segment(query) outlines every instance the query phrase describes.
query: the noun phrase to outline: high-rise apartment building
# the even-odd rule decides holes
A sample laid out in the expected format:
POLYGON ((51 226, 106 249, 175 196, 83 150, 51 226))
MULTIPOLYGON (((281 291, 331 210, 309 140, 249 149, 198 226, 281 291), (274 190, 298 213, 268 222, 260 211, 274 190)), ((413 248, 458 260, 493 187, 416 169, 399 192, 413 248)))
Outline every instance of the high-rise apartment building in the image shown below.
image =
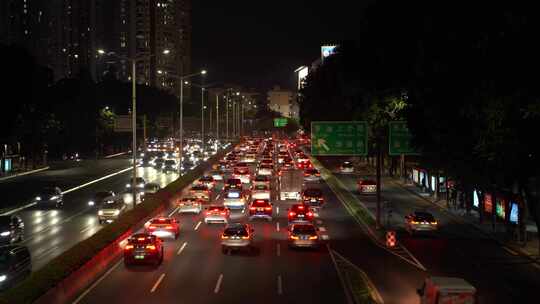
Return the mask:
POLYGON ((145 58, 137 61, 136 70, 137 82, 178 93, 179 84, 176 78, 168 75, 184 75, 190 73, 191 53, 191 0, 5 0, 0 2, 0 43, 21 45, 35 56, 40 64, 51 68, 56 80, 68 77, 77 77, 83 69, 88 71, 94 80, 98 81, 107 73, 113 72, 116 78, 127 81, 131 80, 131 62, 122 58, 145 58), (108 55, 98 56, 98 49, 104 49, 108 55), (166 49, 170 51, 168 55, 161 54, 166 49), (150 53, 156 56, 149 57, 150 53))

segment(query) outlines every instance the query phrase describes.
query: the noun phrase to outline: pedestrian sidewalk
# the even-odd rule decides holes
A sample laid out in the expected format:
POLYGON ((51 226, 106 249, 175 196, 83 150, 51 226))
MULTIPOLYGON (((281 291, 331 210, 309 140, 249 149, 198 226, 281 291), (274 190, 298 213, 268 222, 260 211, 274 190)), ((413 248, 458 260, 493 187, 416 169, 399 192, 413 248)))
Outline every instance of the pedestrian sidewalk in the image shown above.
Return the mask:
POLYGON ((36 169, 30 170, 23 170, 13 171, 6 174, 0 174, 0 182, 11 179, 17 177, 31 174, 39 172, 46 170, 50 168, 49 166, 44 166, 36 169))
POLYGON ((526 225, 528 240, 527 242, 518 242, 511 233, 507 232, 507 226, 503 223, 497 222, 493 223, 490 219, 484 219, 481 224, 478 211, 472 210, 468 212, 464 209, 457 207, 451 206, 446 199, 441 198, 437 199, 432 195, 423 191, 416 185, 409 181, 405 182, 401 179, 393 178, 392 181, 408 191, 437 206, 452 216, 457 220, 473 226, 487 236, 499 242, 501 245, 506 246, 505 250, 509 251, 512 254, 516 255, 516 251, 535 260, 539 260, 539 240, 537 226, 532 222, 527 222, 526 225))

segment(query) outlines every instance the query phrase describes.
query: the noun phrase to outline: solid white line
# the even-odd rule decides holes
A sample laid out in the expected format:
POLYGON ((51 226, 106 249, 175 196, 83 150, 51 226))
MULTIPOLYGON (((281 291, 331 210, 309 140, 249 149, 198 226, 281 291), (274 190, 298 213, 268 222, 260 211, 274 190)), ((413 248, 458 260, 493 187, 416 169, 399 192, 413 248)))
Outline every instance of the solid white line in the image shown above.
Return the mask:
POLYGON ((218 294, 217 293, 219 292, 220 288, 223 278, 223 274, 220 274, 219 278, 218 278, 214 291, 214 293, 218 294))
POLYGON ((177 253, 177 255, 180 255, 187 245, 187 242, 184 242, 182 246, 180 248, 177 253))
POLYGON ((282 280, 281 275, 278 275, 277 280, 277 291, 278 295, 282 295, 283 292, 282 287, 282 280))
POLYGON ((279 214, 279 206, 277 206, 276 209, 276 214, 279 214))
POLYGON ((279 222, 276 222, 276 231, 279 232, 280 230, 279 222))
POLYGON ((104 158, 108 159, 106 158, 110 158, 126 154, 128 152, 123 152, 115 154, 104 156, 104 158))
POLYGON ((319 231, 323 232, 327 231, 325 227, 319 227, 319 231))
POLYGON ((155 292, 155 291, 158 287, 161 282, 165 276, 165 273, 162 273, 152 288, 150 292, 152 293, 155 292))
POLYGON ((95 226, 90 225, 88 226, 82 230, 81 231, 80 233, 82 233, 80 234, 84 233, 89 230, 95 227, 95 226))
POLYGON ((277 255, 279 258, 280 254, 280 245, 278 242, 277 247, 277 255))
POLYGON ((25 172, 12 175, 0 178, 0 181, 8 180, 9 179, 22 176, 31 174, 39 172, 46 170, 50 168, 49 166, 46 167, 30 171, 25 172))
POLYGON ((176 207, 169 215, 170 218, 175 212, 178 212, 176 211, 180 208, 178 207, 176 207))
POLYGON ((121 258, 120 261, 119 261, 104 274, 95 282, 78 297, 72 304, 77 304, 102 281, 114 270, 121 264, 122 260, 121 258))
POLYGON ((194 230, 197 231, 200 226, 202 222, 200 220, 195 227, 194 230))
POLYGON ((33 202, 31 203, 30 203, 21 207, 14 209, 4 213, 0 214, 2 216, 10 215, 20 211, 27 208, 31 207, 37 204, 38 203, 33 202))
POLYGON ((113 173, 102 177, 97 179, 78 186, 72 188, 62 192, 62 194, 66 194, 77 190, 90 185, 109 178, 123 173, 133 169, 133 167, 129 167, 129 168, 124 169, 113 173))

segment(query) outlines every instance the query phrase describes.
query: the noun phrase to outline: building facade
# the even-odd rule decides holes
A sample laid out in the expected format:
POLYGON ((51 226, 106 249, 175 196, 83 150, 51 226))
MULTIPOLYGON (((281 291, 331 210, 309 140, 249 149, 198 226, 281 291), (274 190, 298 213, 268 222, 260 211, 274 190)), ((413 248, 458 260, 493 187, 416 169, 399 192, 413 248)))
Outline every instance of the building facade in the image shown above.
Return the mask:
POLYGON ((280 113, 283 117, 292 118, 297 118, 297 112, 294 112, 294 104, 296 101, 294 97, 296 95, 292 91, 283 89, 278 86, 274 86, 274 88, 268 91, 267 94, 268 105, 271 110, 280 113))

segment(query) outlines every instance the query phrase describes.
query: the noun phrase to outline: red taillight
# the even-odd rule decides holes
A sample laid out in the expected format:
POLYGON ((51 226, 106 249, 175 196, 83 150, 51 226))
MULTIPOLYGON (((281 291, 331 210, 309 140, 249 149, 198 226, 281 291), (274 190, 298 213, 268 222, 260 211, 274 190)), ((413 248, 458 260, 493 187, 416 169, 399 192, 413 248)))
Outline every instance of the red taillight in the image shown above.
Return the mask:
POLYGON ((221 215, 226 215, 226 212, 220 212, 221 215))
POLYGON ((296 213, 294 212, 289 212, 289 216, 292 217, 296 215, 296 213))
POLYGON ((152 225, 151 225, 147 228, 150 230, 156 229, 156 226, 152 225))
POLYGON ((271 211, 272 209, 272 207, 265 207, 266 212, 267 211, 271 211))
POLYGON ((155 245, 149 244, 150 245, 146 245, 146 249, 154 251, 152 250, 156 250, 156 246, 155 245))
POLYGON ((124 249, 127 250, 131 250, 135 247, 134 246, 129 244, 127 245, 126 245, 124 249))
POLYGON ((308 217, 312 217, 313 215, 313 213, 312 212, 308 212, 307 215, 308 217))
POLYGON ((164 228, 167 229, 173 229, 173 226, 172 225, 168 225, 164 228))
POLYGON ((316 173, 316 176, 320 176, 320 173, 316 173))
POLYGON ((256 209, 257 208, 253 207, 248 208, 253 211, 256 210, 256 209))
POLYGON ((310 175, 309 173, 304 173, 304 177, 305 175, 306 177, 310 175))

